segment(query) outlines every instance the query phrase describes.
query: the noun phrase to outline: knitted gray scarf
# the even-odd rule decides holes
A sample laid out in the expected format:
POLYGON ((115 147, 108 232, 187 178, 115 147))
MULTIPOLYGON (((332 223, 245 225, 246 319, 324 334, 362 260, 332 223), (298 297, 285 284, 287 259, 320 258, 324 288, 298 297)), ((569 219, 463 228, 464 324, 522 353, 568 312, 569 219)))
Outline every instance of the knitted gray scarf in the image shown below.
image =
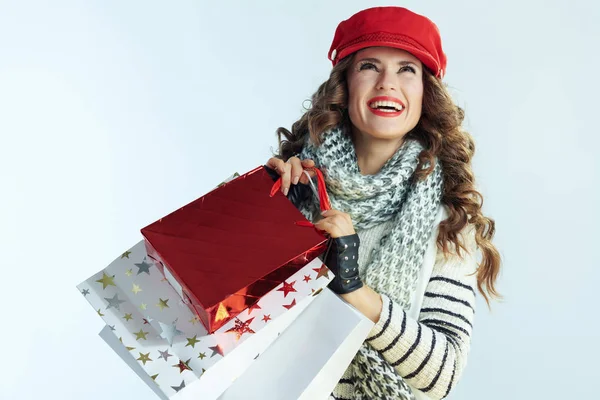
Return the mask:
MULTIPOLYGON (((338 127, 324 133, 322 146, 316 147, 309 138, 300 155, 301 159, 313 159, 316 165, 323 173, 333 209, 348 213, 351 217, 356 231, 368 228, 394 218, 391 231, 382 238, 380 244, 373 251, 370 264, 359 266, 364 271, 374 269, 378 274, 370 274, 365 283, 372 288, 389 296, 407 311, 411 305, 411 300, 435 217, 441 201, 443 180, 441 167, 437 160, 433 171, 424 181, 410 182, 418 164, 418 156, 424 148, 417 140, 407 139, 376 175, 361 175, 353 143, 345 128, 338 127)), ((300 210, 307 219, 314 222, 319 217, 318 198, 314 195, 311 200, 301 205, 300 210)))

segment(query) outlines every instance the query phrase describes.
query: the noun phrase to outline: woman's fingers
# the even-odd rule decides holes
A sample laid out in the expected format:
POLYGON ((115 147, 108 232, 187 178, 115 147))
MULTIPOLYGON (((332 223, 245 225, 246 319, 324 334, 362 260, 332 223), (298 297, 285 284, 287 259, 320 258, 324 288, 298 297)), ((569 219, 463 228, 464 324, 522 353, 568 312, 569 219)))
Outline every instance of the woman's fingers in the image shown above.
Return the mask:
POLYGON ((303 166, 299 158, 294 156, 288 159, 287 163, 291 164, 291 181, 293 184, 297 184, 303 172, 303 166))
POLYGON ((290 177, 291 165, 286 163, 282 160, 278 158, 274 157, 268 160, 266 164, 269 167, 275 170, 281 177, 282 183, 281 190, 287 197, 287 193, 289 189, 290 181, 290 177))
POLYGON ((336 210, 328 210, 321 213, 325 217, 314 224, 316 228, 327 232, 334 238, 349 235, 356 233, 349 214, 336 210))
POLYGON ((339 227, 334 223, 336 222, 326 218, 320 220, 314 224, 315 227, 320 230, 325 232, 331 236, 333 238, 339 237, 340 235, 339 231, 340 231, 339 227))
POLYGON ((301 161, 301 162, 304 167, 314 167, 315 164, 313 160, 311 159, 305 159, 301 161))
POLYGON ((273 157, 268 160, 266 164, 269 167, 277 171, 277 172, 281 177, 282 182, 281 191, 287 196, 291 184, 298 184, 298 182, 305 184, 309 184, 308 177, 302 172, 306 169, 308 169, 308 174, 312 177, 316 176, 314 170, 311 170, 315 165, 314 161, 310 159, 302 160, 295 156, 289 158, 287 162, 285 162, 281 159, 273 157))
MULTIPOLYGON (((315 164, 313 160, 311 159, 306 159, 301 161, 301 163, 303 170, 307 170, 308 174, 313 178, 316 174, 312 168, 314 168, 315 164)), ((309 181, 307 176, 302 171, 299 182, 305 184, 309 184, 309 181)))
POLYGON ((280 173, 282 180, 282 184, 281 189, 283 193, 283 194, 287 196, 291 182, 291 164, 287 163, 284 163, 282 169, 283 172, 280 172, 280 173))
POLYGON ((272 157, 267 161, 266 165, 271 168, 275 170, 280 174, 281 174, 282 168, 284 164, 284 161, 278 158, 274 157, 272 157))

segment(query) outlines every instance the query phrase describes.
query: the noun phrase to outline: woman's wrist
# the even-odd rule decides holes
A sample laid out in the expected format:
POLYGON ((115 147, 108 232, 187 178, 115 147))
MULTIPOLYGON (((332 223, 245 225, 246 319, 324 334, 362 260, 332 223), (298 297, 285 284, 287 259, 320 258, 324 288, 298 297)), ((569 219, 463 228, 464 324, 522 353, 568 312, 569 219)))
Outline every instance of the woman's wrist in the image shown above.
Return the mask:
POLYGON ((364 285, 361 288, 350 293, 340 295, 345 301, 353 306, 364 315, 376 324, 379 320, 383 305, 383 301, 380 294, 376 292, 368 286, 364 285))

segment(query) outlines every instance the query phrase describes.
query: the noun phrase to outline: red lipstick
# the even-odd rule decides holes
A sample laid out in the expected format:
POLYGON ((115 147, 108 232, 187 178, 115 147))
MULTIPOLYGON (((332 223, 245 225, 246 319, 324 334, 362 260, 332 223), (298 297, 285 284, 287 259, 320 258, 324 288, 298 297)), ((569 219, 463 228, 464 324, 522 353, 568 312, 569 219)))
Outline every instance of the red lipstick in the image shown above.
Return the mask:
POLYGON ((378 96, 371 99, 367 102, 367 106, 370 111, 376 115, 384 117, 396 117, 402 114, 405 109, 405 104, 397 98, 389 96, 378 96), (387 101, 396 103, 402 106, 402 111, 385 111, 375 108, 373 108, 369 105, 378 101, 387 101))

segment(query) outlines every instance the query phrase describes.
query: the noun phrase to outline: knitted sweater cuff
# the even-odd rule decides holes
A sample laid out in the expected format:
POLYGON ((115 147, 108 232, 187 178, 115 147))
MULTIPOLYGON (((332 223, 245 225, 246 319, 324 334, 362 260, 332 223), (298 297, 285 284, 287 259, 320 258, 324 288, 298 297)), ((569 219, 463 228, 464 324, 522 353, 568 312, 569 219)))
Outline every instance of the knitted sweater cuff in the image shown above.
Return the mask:
MULTIPOLYGON (((398 311, 393 308, 393 303, 387 295, 382 293, 380 295, 383 303, 378 322, 374 325, 367 338, 368 343, 376 349, 384 347, 394 339, 394 329, 388 329, 392 321, 394 313, 398 311)), ((400 316, 403 320, 404 315, 400 316)), ((403 310, 401 314, 404 314, 403 310)))

